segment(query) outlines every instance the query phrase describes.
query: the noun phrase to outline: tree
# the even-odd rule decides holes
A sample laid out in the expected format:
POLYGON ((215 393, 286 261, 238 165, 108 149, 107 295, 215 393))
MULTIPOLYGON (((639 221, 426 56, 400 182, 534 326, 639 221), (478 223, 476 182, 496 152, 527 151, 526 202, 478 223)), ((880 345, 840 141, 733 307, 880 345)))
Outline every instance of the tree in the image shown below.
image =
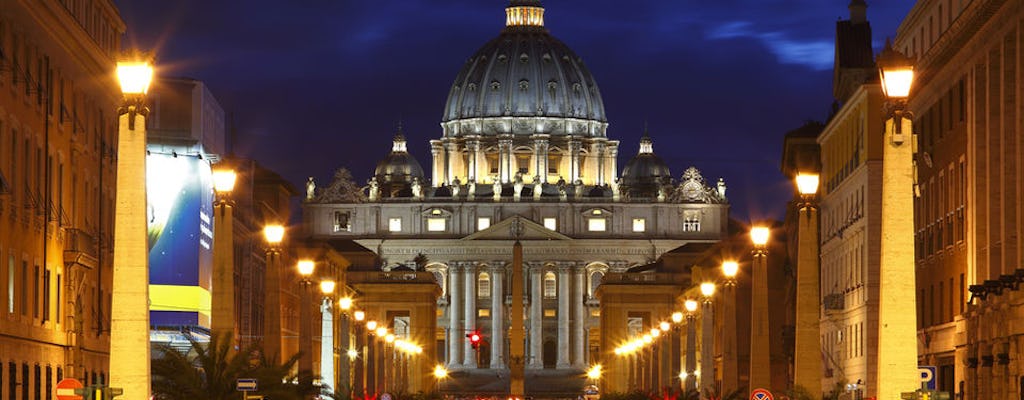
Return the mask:
POLYGON ((152 390, 156 399, 165 400, 237 400, 236 380, 240 378, 254 378, 258 380, 259 394, 278 400, 290 399, 299 400, 320 392, 319 388, 312 386, 313 376, 298 377, 291 373, 299 357, 298 353, 280 365, 261 355, 258 343, 234 352, 231 338, 213 335, 208 343, 202 343, 189 336, 189 346, 184 352, 163 343, 154 348, 152 364, 152 390))

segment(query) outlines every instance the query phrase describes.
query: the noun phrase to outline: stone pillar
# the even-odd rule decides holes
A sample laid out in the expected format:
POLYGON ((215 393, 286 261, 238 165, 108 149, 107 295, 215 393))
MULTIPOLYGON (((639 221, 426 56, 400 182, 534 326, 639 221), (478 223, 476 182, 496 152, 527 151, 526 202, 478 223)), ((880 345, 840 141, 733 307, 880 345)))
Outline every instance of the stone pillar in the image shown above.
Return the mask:
POLYGON ((579 179, 580 173, 580 161, 581 141, 575 137, 571 136, 568 138, 569 166, 569 172, 570 174, 568 182, 573 183, 579 179))
POLYGON ((695 374, 696 366, 696 316, 692 313, 688 313, 686 317, 687 324, 686 339, 685 364, 685 370, 687 373, 685 377, 684 390, 691 390, 696 388, 695 384, 696 380, 695 374))
POLYGON ((512 151, 513 140, 513 136, 508 134, 500 135, 498 140, 499 158, 499 181, 502 183, 511 183, 515 174, 515 168, 512 151))
POLYGON ((436 187, 440 187, 447 179, 444 148, 441 140, 430 140, 432 159, 432 186, 436 187))
MULTIPOLYGON (((715 381, 713 345, 713 335, 714 323, 713 312, 714 308, 710 299, 706 299, 702 305, 701 315, 700 378, 700 392, 704 393, 711 390, 715 387, 715 381)), ((769 389, 769 386, 755 386, 769 389)), ((767 352, 767 343, 765 343, 765 352, 767 352)), ((768 375, 767 369, 763 374, 768 375)), ((751 380, 753 386, 753 372, 751 380)))
POLYGON ((457 178, 458 168, 460 164, 460 160, 457 141, 452 140, 447 140, 445 144, 447 163, 446 183, 450 185, 457 178))
POLYGON ((605 172, 604 181, 609 184, 613 183, 618 179, 617 174, 617 160, 618 146, 619 142, 613 140, 607 142, 605 153, 605 172))
POLYGON ((752 266, 751 313, 750 369, 748 391, 760 388, 770 389, 770 351, 768 311, 767 262, 767 251, 765 247, 755 247, 752 266))
POLYGON ((808 201, 799 209, 798 236, 797 275, 795 327, 794 374, 794 384, 803 387, 811 394, 816 396, 822 392, 822 366, 820 334, 820 300, 818 224, 816 208, 808 201))
POLYGON ((479 136, 474 135, 466 137, 466 147, 468 152, 467 183, 470 181, 479 182, 480 154, 480 140, 479 136))
POLYGON ((462 300, 463 292, 461 287, 462 283, 461 269, 459 264, 454 262, 449 265, 449 283, 448 291, 450 298, 448 306, 449 321, 448 364, 449 369, 461 365, 461 352, 463 340, 465 333, 462 327, 462 300))
POLYGON ((586 309, 584 302, 585 294, 585 269, 581 264, 574 272, 573 276, 575 289, 574 294, 570 300, 574 309, 573 312, 574 319, 573 328, 573 337, 574 339, 572 361, 575 368, 584 369, 588 363, 585 356, 585 346, 587 338, 585 326, 587 318, 586 309))
POLYGON ((326 297, 322 300, 320 309, 321 313, 321 337, 320 360, 320 374, 322 384, 332 392, 337 392, 338 388, 335 383, 334 355, 335 343, 333 322, 334 304, 330 297, 326 297))
POLYGON ((532 138, 534 142, 534 159, 535 175, 540 178, 539 183, 547 183, 548 172, 549 142, 549 135, 543 134, 532 135, 532 138))
MULTIPOLYGON (((477 305, 476 303, 477 295, 477 266, 468 262, 464 267, 465 289, 464 287, 465 302, 464 313, 465 333, 473 332, 476 328, 477 305)), ((463 347, 464 355, 463 360, 463 366, 467 368, 477 368, 477 364, 476 349, 472 349, 472 343, 466 340, 463 347)))
POLYGON ((491 341, 491 355, 490 368, 495 369, 506 368, 504 347, 506 340, 505 335, 506 331, 505 327, 504 308, 504 261, 495 261, 491 266, 491 324, 492 328, 491 341))
POLYGON ((263 347, 264 354, 271 358, 282 356, 281 347, 282 342, 281 325, 281 275, 280 271, 281 253, 279 248, 275 245, 268 248, 266 252, 266 263, 264 283, 265 291, 264 323, 263 347))
POLYGON ((560 369, 570 368, 570 363, 569 352, 570 348, 569 333, 570 312, 569 303, 571 295, 570 287, 571 271, 571 264, 567 262, 559 263, 557 268, 558 274, 557 280, 558 288, 557 298, 558 302, 557 315, 558 315, 557 362, 556 368, 560 369))
POLYGON ((543 338, 542 334, 543 302, 542 276, 543 268, 540 263, 533 263, 530 267, 530 279, 531 283, 530 298, 530 312, 529 319, 530 323, 529 340, 529 357, 528 368, 535 369, 543 369, 543 348, 542 344, 543 338))
POLYGON ((605 141, 601 140, 594 143, 592 148, 596 156, 597 165, 593 167, 595 172, 594 176, 595 180, 595 185, 603 185, 605 182, 606 146, 605 141))

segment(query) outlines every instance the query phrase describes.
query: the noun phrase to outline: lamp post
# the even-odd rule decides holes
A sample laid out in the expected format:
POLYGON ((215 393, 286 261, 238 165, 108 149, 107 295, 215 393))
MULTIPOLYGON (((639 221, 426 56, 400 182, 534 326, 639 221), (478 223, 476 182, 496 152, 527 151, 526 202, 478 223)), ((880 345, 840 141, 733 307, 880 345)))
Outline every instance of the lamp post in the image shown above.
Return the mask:
POLYGON ((367 359, 364 341, 366 336, 362 334, 363 322, 365 319, 365 311, 357 310, 353 312, 354 327, 355 327, 353 335, 356 355, 350 352, 350 359, 354 359, 352 388, 353 396, 360 397, 365 396, 365 384, 366 374, 365 363, 367 359))
POLYGON ((282 338, 281 329, 280 262, 281 255, 280 246, 285 233, 284 225, 271 224, 264 227, 264 235, 267 242, 265 277, 265 308, 263 342, 264 354, 272 359, 281 356, 281 344, 282 338))
POLYGON ((721 303, 723 329, 722 358, 722 386, 721 395, 726 396, 737 390, 738 382, 738 365, 736 349, 736 277, 739 267, 737 261, 727 260, 722 263, 722 272, 724 277, 723 292, 721 303))
POLYGON ((377 381, 376 368, 376 356, 377 352, 375 348, 374 337, 377 326, 377 321, 371 320, 366 323, 366 345, 364 353, 365 363, 365 389, 366 396, 376 396, 377 381))
POLYGON ((110 386, 122 388, 125 398, 143 399, 150 397, 150 358, 148 294, 149 275, 148 264, 146 185, 146 118, 148 111, 146 104, 146 93, 153 75, 153 67, 147 62, 118 62, 117 75, 121 85, 123 100, 118 112, 119 116, 114 243, 113 282, 111 299, 110 386))
POLYGON ((763 226, 754 226, 750 232, 754 248, 753 253, 751 299, 751 338, 749 380, 748 390, 752 391, 759 388, 768 389, 770 385, 770 364, 768 307, 767 268, 767 245, 770 235, 770 228, 763 226))
POLYGON ((822 367, 820 337, 820 271, 817 211, 814 200, 819 187, 819 174, 801 173, 796 176, 796 184, 801 197, 799 208, 797 233, 798 237, 797 258, 794 367, 794 384, 805 389, 814 396, 820 393, 822 388, 822 367))
POLYGON ((236 172, 218 163, 213 170, 212 174, 214 189, 217 198, 214 204, 213 274, 212 285, 212 301, 211 332, 223 340, 229 340, 234 349, 238 344, 235 309, 233 229, 233 202, 230 197, 236 180, 236 172))
POLYGON ((672 374, 672 386, 673 390, 682 390, 682 380, 680 377, 683 371, 681 368, 681 342, 680 327, 685 315, 681 312, 674 312, 671 316, 672 324, 670 346, 669 354, 670 362, 670 370, 672 374))
POLYGON ((353 303, 352 298, 347 296, 339 299, 338 303, 340 311, 339 332, 340 353, 343 355, 339 363, 339 378, 337 385, 336 393, 347 393, 351 399, 351 363, 353 359, 352 354, 355 350, 352 347, 350 331, 349 313, 353 303))
POLYGON ((696 312, 699 304, 693 300, 686 300, 684 304, 687 311, 686 317, 687 323, 686 346, 684 381, 685 390, 688 391, 696 389, 695 381, 696 361, 696 312))
POLYGON ((374 374, 376 376, 375 383, 375 393, 379 395, 384 392, 387 383, 385 374, 386 372, 386 359, 385 354, 386 350, 385 341, 388 334, 388 329, 379 323, 375 331, 376 340, 374 342, 374 360, 376 368, 374 374))
POLYGON ((312 356, 311 307, 310 278, 315 269, 315 262, 311 260, 300 260, 297 264, 297 268, 301 279, 300 284, 301 291, 300 296, 300 308, 299 349, 300 353, 299 366, 300 376, 303 371, 308 374, 312 374, 312 356))
POLYGON ((914 216, 913 197, 916 190, 916 166, 913 159, 916 143, 912 128, 912 114, 906 110, 906 102, 913 80, 913 60, 899 53, 888 43, 877 59, 881 74, 882 87, 887 98, 886 107, 885 138, 883 147, 879 294, 879 301, 878 364, 878 399, 899 398, 901 393, 916 390, 920 385, 917 370, 917 355, 914 241, 914 216))
POLYGON ((335 384, 334 359, 333 314, 334 310, 332 297, 336 286, 335 281, 327 279, 320 282, 320 289, 324 297, 321 303, 321 346, 320 353, 321 357, 320 366, 320 373, 322 386, 333 392, 336 388, 335 384))
POLYGON ((703 300, 701 314, 701 351, 700 371, 701 377, 699 386, 702 398, 707 398, 708 393, 713 392, 715 375, 714 371, 713 342, 713 313, 714 315, 712 299, 716 289, 715 283, 705 282, 700 285, 701 294, 703 295, 703 300))

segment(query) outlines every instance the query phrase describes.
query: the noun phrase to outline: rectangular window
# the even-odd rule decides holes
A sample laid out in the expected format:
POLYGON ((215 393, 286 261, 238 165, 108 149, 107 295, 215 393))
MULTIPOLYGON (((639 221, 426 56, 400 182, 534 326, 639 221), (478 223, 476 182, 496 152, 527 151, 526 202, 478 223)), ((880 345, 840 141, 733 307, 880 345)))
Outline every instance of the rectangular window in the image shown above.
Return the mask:
POLYGON ((336 211, 334 214, 334 232, 349 231, 351 230, 350 225, 350 213, 346 212, 336 211))
POLYGON ((28 280, 28 265, 27 261, 22 261, 21 275, 21 279, 20 304, 21 314, 24 316, 28 316, 29 311, 28 302, 29 283, 28 280))
POLYGON ((15 311, 15 263, 14 255, 9 255, 8 259, 7 290, 7 312, 13 314, 15 311))
POLYGON ((390 232, 401 232, 402 228, 402 219, 400 218, 390 218, 388 227, 390 232))
POLYGON ((490 309, 478 309, 478 317, 490 317, 490 309))
POLYGON ((47 269, 43 271, 42 305, 42 316, 43 322, 49 321, 50 317, 50 298, 51 292, 50 285, 51 275, 50 271, 47 269))
POLYGON ((446 231, 446 218, 427 218, 427 230, 430 232, 442 232, 446 231))
POLYGON ((56 310, 55 314, 56 322, 58 324, 62 323, 61 312, 61 296, 62 288, 61 283, 62 279, 60 273, 56 277, 55 306, 56 310))
POLYGON ((632 228, 633 232, 645 232, 645 219, 641 218, 634 218, 632 224, 632 228))
POLYGON ((34 269, 32 285, 33 291, 32 295, 33 301, 33 318, 39 318, 40 316, 40 267, 35 264, 34 269))
POLYGON ((545 218, 544 217, 543 222, 544 227, 548 229, 553 231, 557 231, 557 219, 555 218, 545 218))
POLYGON ((8 384, 8 399, 16 399, 17 381, 17 365, 13 362, 8 363, 8 377, 9 375, 8 384))
POLYGON ((556 316, 556 310, 554 309, 544 309, 544 317, 551 318, 556 316))
POLYGON ((588 230, 592 232, 604 232, 606 229, 606 218, 588 218, 588 230))
POLYGON ((482 217, 477 219, 477 230, 480 231, 484 230, 490 227, 491 223, 491 219, 487 217, 482 217))

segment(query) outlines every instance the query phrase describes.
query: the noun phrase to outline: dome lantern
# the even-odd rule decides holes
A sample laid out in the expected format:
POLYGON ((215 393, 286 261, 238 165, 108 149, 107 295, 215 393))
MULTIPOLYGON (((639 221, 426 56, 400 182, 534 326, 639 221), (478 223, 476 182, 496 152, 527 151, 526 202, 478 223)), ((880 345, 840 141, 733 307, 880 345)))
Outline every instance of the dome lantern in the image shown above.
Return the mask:
POLYGON ((506 27, 544 27, 544 17, 543 19, 544 10, 539 0, 512 0, 510 4, 506 9, 506 27))

